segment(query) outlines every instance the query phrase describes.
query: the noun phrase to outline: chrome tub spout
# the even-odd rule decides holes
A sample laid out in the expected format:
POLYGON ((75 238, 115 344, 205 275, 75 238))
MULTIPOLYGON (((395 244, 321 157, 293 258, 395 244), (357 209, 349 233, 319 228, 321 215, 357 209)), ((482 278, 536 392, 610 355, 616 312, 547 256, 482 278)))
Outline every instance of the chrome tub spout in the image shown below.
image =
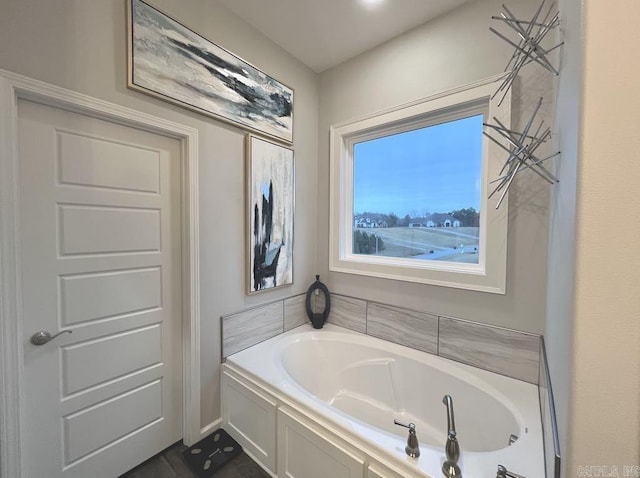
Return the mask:
POLYGON ((446 460, 443 465, 442 470, 444 474, 448 478, 452 478, 461 477, 461 471, 458 462, 460 455, 460 448, 456 436, 454 412, 452 399, 450 395, 445 395, 443 398, 443 403, 447 409, 447 438, 445 446, 445 450, 446 460))

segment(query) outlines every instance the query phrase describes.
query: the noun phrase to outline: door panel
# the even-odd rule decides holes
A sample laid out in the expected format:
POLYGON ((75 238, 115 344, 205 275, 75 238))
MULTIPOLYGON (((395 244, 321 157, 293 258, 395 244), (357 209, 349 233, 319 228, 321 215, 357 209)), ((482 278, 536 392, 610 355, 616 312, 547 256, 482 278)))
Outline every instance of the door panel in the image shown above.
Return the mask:
POLYGON ((59 230, 61 246, 61 255, 88 254, 102 253, 106 254, 136 252, 159 252, 160 240, 160 210, 153 210, 117 207, 60 205, 58 215, 60 219, 59 230))
POLYGON ((93 138, 62 131, 58 131, 58 142, 60 151, 59 160, 59 174, 61 183, 117 189, 155 193, 159 193, 160 165, 160 154, 156 151, 144 149, 132 145, 122 144, 97 138, 93 138))
POLYGON ((161 365, 161 326, 157 323, 144 328, 117 334, 62 348, 62 370, 64 393, 65 397, 84 389, 92 387, 153 365, 161 365), (126 350, 130 353, 120 354, 121 350, 126 350))
POLYGON ((180 146, 178 140, 21 100, 18 106, 20 162, 20 217, 21 221, 24 352, 26 476, 36 478, 114 478, 182 438, 182 355, 180 205, 180 146), (28 342, 32 333, 43 330, 55 333, 64 330, 72 331, 38 347, 28 342))
POLYGON ((161 307, 161 269, 157 268, 150 269, 146 268, 88 274, 60 275, 60 296, 64 326, 102 318, 155 308, 161 307))
POLYGON ((96 404, 88 408, 64 417, 64 432, 65 466, 69 465, 81 458, 131 433, 152 422, 162 418, 161 401, 161 381, 157 380, 151 383, 96 404))

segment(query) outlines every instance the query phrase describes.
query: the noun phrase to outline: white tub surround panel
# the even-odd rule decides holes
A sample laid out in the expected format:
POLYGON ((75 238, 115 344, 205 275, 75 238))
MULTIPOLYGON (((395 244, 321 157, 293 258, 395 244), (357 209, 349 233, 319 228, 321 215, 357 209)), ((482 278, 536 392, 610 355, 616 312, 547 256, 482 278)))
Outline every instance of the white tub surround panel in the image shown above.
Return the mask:
POLYGON ((223 358, 282 333, 284 332, 284 302, 281 300, 276 302, 260 306, 234 314, 222 317, 221 323, 222 329, 222 356, 223 358))
POLYGON ((438 317, 434 315, 375 303, 367 303, 367 321, 366 326, 367 334, 379 338, 429 353, 438 354, 438 317))
POLYGON ((540 342, 539 393, 539 397, 541 414, 544 446, 546 478, 560 478, 561 462, 560 448, 555 409, 555 404, 553 396, 550 376, 546 356, 546 349, 543 337, 540 342))
POLYGON ((223 425, 225 429, 241 443, 245 452, 255 460, 261 467, 274 476, 276 471, 276 403, 272 398, 265 394, 246 386, 241 379, 235 377, 223 370, 221 382, 225 391, 221 398, 223 425))
POLYGON ((539 372, 539 348, 540 336, 512 330, 463 320, 439 317, 439 355, 461 362, 514 378, 537 384, 539 372))
POLYGON ((303 294, 291 297, 284 300, 284 330, 285 332, 294 328, 307 322, 308 318, 306 314, 306 294, 303 294))
POLYGON ((332 324, 362 333, 366 333, 366 312, 367 302, 363 300, 334 294, 331 294, 331 310, 327 322, 332 324))
POLYGON ((310 470, 323 470, 323 476, 334 478, 361 478, 365 464, 365 457, 356 450, 332 434, 318 426, 301 414, 287 407, 278 407, 277 428, 278 443, 284 446, 277 446, 278 466, 278 476, 290 478, 302 478, 312 476, 310 470))

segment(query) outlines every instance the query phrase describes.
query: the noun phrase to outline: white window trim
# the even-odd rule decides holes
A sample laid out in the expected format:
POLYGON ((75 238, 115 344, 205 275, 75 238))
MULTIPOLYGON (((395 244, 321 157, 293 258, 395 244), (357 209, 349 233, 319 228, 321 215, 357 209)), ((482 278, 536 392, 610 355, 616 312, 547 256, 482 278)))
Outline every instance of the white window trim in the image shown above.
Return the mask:
POLYGON ((330 214, 329 271, 354 274, 501 294, 505 293, 506 276, 508 209, 508 194, 504 199, 500 209, 496 209, 499 193, 489 200, 490 179, 498 176, 506 158, 505 151, 488 139, 483 138, 483 155, 482 178, 480 232, 480 264, 462 264, 449 262, 429 261, 352 254, 353 206, 353 161, 351 157, 353 144, 379 135, 397 132, 414 125, 420 127, 460 118, 460 113, 466 111, 477 114, 479 105, 483 105, 488 120, 498 119, 509 129, 511 121, 511 93, 507 95, 499 107, 497 99, 489 99, 495 91, 495 82, 500 76, 491 78, 336 125, 330 127, 330 214))

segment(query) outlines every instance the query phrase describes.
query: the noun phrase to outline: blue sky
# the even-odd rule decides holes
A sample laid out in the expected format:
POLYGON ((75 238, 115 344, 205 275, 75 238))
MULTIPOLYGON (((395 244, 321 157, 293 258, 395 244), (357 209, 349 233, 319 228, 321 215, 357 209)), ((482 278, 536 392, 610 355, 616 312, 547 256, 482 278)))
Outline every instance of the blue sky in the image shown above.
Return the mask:
POLYGON ((442 212, 471 207, 480 210, 480 198, 482 146, 482 114, 467 118, 356 144, 354 148, 354 213, 371 212, 394 213, 400 217, 407 215, 442 212))

